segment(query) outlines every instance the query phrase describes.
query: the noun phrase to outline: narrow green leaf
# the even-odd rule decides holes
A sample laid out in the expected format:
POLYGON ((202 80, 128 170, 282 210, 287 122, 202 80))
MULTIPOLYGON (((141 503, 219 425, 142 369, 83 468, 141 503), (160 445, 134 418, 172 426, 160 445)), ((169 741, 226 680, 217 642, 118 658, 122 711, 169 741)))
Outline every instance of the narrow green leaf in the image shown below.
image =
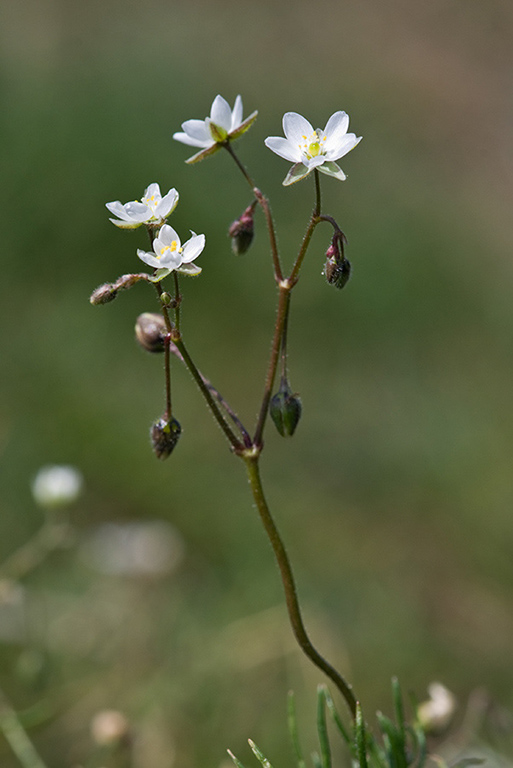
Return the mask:
POLYGON ((299 739, 296 714, 295 700, 293 691, 289 691, 288 698, 288 722, 289 732, 297 764, 297 768, 305 768, 305 763, 299 739))
POLYGON ((353 748, 353 742, 344 726, 340 717, 336 709, 330 693, 326 687, 325 694, 326 701, 328 708, 328 710, 339 732, 346 744, 353 748))
POLYGON ((356 710, 356 718, 355 722, 357 755, 359 766, 359 768, 368 768, 367 760, 366 739, 366 729, 361 707, 360 703, 357 701, 356 710))
POLYGON ((317 727, 319 739, 321 759, 323 768, 331 768, 331 753, 327 728, 326 719, 326 710, 325 685, 319 685, 317 691, 317 727))
POLYGON ((232 760, 237 768, 245 768, 241 761, 239 761, 237 757, 228 749, 227 751, 232 760))
POLYGON ((405 728, 404 709, 402 695, 398 680, 395 676, 392 680, 392 693, 394 706, 397 725, 400 733, 405 742, 405 728))
POLYGON ((248 742, 254 754, 262 765, 262 768, 273 768, 270 762, 264 755, 254 742, 249 738, 248 742))

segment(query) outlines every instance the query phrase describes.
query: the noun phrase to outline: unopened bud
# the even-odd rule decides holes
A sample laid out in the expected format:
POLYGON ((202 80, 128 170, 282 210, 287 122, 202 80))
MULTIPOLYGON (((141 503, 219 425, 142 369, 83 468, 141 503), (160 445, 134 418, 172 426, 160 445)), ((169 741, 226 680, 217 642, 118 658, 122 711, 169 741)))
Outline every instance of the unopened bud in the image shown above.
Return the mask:
POLYGON ((108 303, 116 298, 117 294, 117 291, 113 284, 105 283, 100 286, 94 290, 90 297, 90 303, 93 305, 99 305, 108 303))
POLYGON ((281 388, 272 398, 270 402, 270 415, 279 433, 284 437, 292 436, 294 433, 300 419, 302 410, 301 401, 297 394, 293 394, 290 390, 287 384, 282 384, 281 388))
POLYGON ((351 265, 348 259, 343 258, 340 262, 333 258, 328 258, 324 268, 324 273, 329 284, 332 284, 339 289, 343 288, 349 280, 351 272, 351 265))
POLYGON ((174 418, 168 419, 164 418, 160 418, 152 425, 150 434, 154 452, 159 459, 166 459, 172 453, 177 443, 181 433, 181 427, 178 421, 174 418))
POLYGON ((337 229, 333 235, 331 243, 326 252, 326 261, 324 269, 324 273, 329 284, 332 284, 339 289, 343 288, 349 279, 351 271, 351 266, 349 261, 345 258, 344 251, 344 246, 347 242, 345 236, 341 230, 337 229))
POLYGON ((237 220, 232 223, 229 229, 229 235, 232 239, 232 249, 235 255, 241 255, 247 252, 253 240, 254 234, 254 221, 253 217, 256 201, 254 201, 243 213, 237 220))
POLYGON ((130 288, 138 282, 142 280, 148 280, 149 276, 145 273, 134 273, 120 276, 114 283, 105 283, 97 288, 90 296, 90 303, 94 305, 105 304, 115 299, 119 290, 125 290, 130 288))
POLYGON ((163 316, 157 313, 143 313, 137 319, 135 327, 136 338, 140 345, 149 352, 158 353, 163 352, 165 348, 165 338, 167 334, 167 328, 163 316))

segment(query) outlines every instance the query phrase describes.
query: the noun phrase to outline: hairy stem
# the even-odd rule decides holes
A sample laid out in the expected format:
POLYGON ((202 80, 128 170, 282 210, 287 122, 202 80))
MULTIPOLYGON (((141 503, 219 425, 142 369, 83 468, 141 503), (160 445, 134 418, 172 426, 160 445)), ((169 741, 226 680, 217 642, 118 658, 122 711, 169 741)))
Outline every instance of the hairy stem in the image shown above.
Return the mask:
POLYGON ((276 324, 273 339, 270 359, 267 371, 264 389, 264 393, 258 419, 253 442, 256 447, 261 448, 263 433, 268 412, 272 389, 276 373, 284 331, 286 327, 290 304, 290 293, 292 287, 288 281, 284 281, 280 284, 276 324))
POLYGON ((268 230, 275 277, 276 281, 279 282, 283 279, 283 274, 280 262, 274 225, 271 214, 269 204, 267 199, 255 184, 233 149, 229 141, 224 146, 237 165, 246 180, 251 187, 256 199, 264 213, 268 230))
POLYGON ((195 380, 214 417, 218 423, 231 445, 234 451, 238 453, 243 449, 243 445, 233 432, 220 411, 211 393, 202 376, 194 363, 187 350, 181 337, 171 333, 171 340, 175 345, 181 354, 185 365, 195 380))
POLYGON ((303 622, 291 565, 283 542, 269 509, 262 486, 259 469, 259 453, 255 451, 248 451, 242 455, 246 465, 251 490, 264 527, 273 549, 280 572, 290 621, 294 635, 299 645, 307 657, 331 679, 344 698, 354 719, 357 709, 357 702, 351 687, 326 659, 316 650, 309 638, 303 622))

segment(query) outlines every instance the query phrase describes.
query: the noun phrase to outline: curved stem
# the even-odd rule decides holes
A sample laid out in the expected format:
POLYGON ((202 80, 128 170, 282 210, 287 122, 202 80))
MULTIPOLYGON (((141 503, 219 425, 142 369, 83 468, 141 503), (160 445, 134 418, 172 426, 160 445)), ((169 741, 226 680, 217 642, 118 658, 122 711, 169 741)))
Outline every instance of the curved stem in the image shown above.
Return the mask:
POLYGON ((333 681, 343 696, 354 719, 357 709, 357 702, 351 687, 346 681, 322 655, 315 648, 309 638, 303 622, 291 565, 281 537, 271 514, 264 494, 259 471, 259 454, 254 451, 249 451, 243 455, 253 496, 266 532, 273 549, 280 571, 290 621, 294 635, 299 645, 307 657, 333 681))

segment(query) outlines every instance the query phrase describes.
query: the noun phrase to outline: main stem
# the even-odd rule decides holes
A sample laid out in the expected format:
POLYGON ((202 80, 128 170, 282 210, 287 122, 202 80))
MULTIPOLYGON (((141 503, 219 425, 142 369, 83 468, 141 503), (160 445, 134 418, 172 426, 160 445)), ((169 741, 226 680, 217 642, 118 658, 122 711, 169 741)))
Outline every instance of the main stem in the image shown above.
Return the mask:
POLYGON ((261 519, 273 549, 280 570, 290 622, 296 639, 306 656, 332 680, 344 698, 354 719, 357 711, 357 703, 351 687, 346 681, 316 649, 309 638, 304 625, 299 604, 295 582, 290 562, 284 545, 278 530, 270 512, 264 493, 261 481, 259 467, 259 453, 248 451, 243 455, 253 496, 261 519))

